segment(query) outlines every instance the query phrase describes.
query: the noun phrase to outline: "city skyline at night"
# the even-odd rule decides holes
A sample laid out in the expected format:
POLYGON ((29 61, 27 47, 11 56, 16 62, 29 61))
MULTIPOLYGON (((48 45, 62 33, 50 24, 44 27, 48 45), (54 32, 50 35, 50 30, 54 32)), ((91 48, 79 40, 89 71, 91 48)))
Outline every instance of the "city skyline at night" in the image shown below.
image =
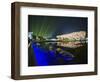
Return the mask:
POLYGON ((48 16, 32 15, 28 15, 28 66, 42 66, 59 65, 64 65, 81 64, 87 64, 88 62, 87 50, 88 38, 87 34, 88 35, 87 31, 88 27, 88 18, 84 17, 79 17, 55 16, 48 16))
POLYGON ((73 32, 82 31, 86 31, 87 33, 87 18, 79 17, 67 17, 53 16, 41 16, 33 15, 29 15, 28 17, 29 25, 28 24, 29 29, 28 27, 29 32, 33 32, 33 34, 37 36, 41 36, 49 38, 55 38, 57 34, 58 35, 67 34, 73 32))

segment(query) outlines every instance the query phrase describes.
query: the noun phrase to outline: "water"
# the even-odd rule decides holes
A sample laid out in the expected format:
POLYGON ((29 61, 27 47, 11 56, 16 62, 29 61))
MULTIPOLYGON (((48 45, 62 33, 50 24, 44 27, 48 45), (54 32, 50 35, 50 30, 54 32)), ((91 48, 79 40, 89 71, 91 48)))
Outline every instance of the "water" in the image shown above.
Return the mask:
POLYGON ((66 42, 68 43, 60 42, 42 42, 36 43, 38 42, 33 42, 30 48, 29 49, 29 53, 28 57, 29 55, 29 60, 28 65, 31 66, 43 66, 58 65, 65 65, 80 64, 87 64, 87 43, 83 42, 82 42, 76 41, 78 42, 66 42), (30 52, 31 50, 31 54, 30 52))

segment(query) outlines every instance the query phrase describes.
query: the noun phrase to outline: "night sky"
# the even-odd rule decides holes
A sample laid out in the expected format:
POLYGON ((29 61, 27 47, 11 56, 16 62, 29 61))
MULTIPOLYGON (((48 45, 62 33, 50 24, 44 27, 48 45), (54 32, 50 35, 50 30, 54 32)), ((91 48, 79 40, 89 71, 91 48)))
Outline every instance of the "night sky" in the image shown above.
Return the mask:
POLYGON ((28 15, 28 30, 29 32, 33 32, 33 34, 37 36, 41 36, 49 38, 55 38, 57 35, 66 34, 73 32, 82 31, 86 31, 87 33, 87 24, 88 20, 87 18, 79 17, 67 17, 53 16, 42 16, 32 15, 28 15))

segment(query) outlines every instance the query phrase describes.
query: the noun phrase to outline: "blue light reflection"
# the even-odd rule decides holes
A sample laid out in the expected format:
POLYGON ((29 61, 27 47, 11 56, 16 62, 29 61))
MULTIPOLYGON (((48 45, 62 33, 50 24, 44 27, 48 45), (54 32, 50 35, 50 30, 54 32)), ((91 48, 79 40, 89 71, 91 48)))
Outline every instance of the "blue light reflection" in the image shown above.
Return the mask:
POLYGON ((70 54, 71 53, 67 53, 67 55, 63 56, 63 54, 57 53, 56 49, 52 50, 47 49, 40 45, 38 45, 34 42, 32 43, 32 47, 34 54, 32 55, 35 55, 36 65, 38 66, 42 66, 55 65, 62 65, 66 63, 70 63, 68 62, 74 59, 73 58, 70 54))

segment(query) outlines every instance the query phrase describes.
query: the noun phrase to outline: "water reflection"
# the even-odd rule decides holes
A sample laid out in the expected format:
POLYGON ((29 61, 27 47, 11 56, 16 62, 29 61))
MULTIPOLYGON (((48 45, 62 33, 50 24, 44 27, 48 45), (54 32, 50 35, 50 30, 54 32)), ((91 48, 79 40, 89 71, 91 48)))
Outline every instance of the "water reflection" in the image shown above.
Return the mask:
POLYGON ((75 48, 80 47, 85 45, 83 44, 87 42, 83 41, 76 41, 74 42, 57 42, 57 46, 59 46, 71 48, 75 48))
POLYGON ((86 64, 87 62, 87 44, 86 42, 82 42, 79 41, 75 42, 66 42, 68 43, 62 42, 32 42, 32 46, 33 56, 32 54, 35 64, 34 62, 34 66, 41 66, 56 65, 61 65, 76 64, 86 64))

